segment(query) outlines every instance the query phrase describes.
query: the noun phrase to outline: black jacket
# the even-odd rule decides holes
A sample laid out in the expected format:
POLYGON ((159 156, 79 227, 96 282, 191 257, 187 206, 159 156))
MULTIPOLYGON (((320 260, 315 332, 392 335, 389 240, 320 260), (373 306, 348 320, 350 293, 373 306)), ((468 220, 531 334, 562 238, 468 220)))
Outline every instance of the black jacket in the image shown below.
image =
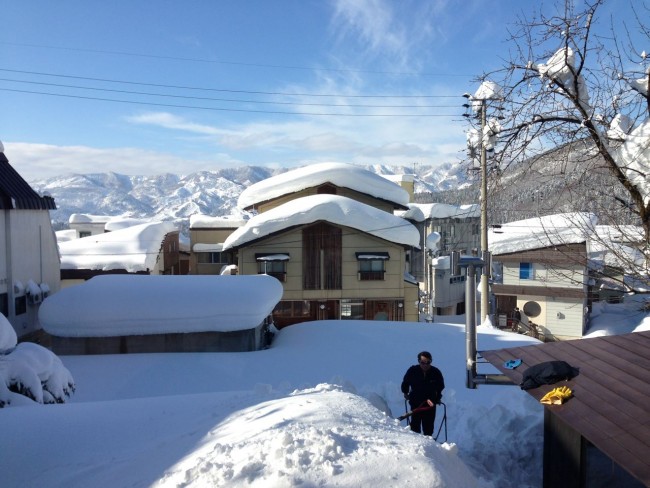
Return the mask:
POLYGON ((435 403, 439 403, 442 396, 442 391, 445 387, 444 380, 441 371, 432 365, 426 373, 419 365, 414 365, 409 368, 404 376, 401 386, 401 390, 404 394, 408 394, 410 404, 414 408, 418 407, 427 400, 431 400, 435 403))
POLYGON ((540 363, 530 367, 523 372, 522 378, 521 389, 526 390, 536 388, 542 385, 555 383, 564 380, 569 380, 579 374, 579 369, 571 366, 567 362, 557 360, 540 363))

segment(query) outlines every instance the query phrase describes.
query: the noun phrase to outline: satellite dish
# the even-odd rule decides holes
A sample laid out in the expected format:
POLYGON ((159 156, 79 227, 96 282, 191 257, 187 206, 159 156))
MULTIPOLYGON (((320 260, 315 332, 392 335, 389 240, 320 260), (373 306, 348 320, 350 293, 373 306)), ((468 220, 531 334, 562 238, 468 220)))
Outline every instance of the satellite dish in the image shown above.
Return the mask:
POLYGON ((441 235, 437 232, 433 232, 427 236, 425 246, 428 250, 433 251, 438 250, 440 241, 441 239, 441 235))

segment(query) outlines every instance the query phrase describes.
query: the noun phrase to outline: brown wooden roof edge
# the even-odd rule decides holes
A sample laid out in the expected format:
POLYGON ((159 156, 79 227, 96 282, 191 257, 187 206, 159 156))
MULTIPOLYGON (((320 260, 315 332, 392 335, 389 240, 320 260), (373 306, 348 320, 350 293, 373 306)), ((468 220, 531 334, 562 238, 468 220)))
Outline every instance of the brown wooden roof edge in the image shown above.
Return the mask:
POLYGON ((526 368, 545 361, 562 360, 579 369, 580 373, 573 379, 525 391, 539 401, 546 393, 556 387, 565 385, 573 390, 575 396, 562 405, 545 405, 546 411, 556 415, 632 475, 646 485, 650 487, 650 459, 647 455, 650 450, 650 410, 646 409, 650 401, 650 369, 644 367, 650 360, 650 331, 632 333, 500 349, 479 351, 480 356, 519 386, 526 368), (522 364, 514 370, 505 367, 505 362, 512 359, 522 359, 522 364))

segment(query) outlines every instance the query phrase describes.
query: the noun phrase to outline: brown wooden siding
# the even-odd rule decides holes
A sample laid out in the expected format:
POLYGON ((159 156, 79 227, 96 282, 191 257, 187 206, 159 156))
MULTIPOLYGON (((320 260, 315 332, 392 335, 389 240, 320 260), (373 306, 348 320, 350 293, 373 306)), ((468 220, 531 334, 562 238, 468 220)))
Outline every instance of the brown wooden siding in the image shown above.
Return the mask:
POLYGON ((496 295, 529 296, 559 297, 570 298, 586 298, 586 293, 583 289, 569 288, 543 287, 493 284, 492 286, 493 293, 496 295))
POLYGON ((556 416, 576 431, 611 459, 647 486, 650 484, 650 408, 650 331, 627 334, 550 343, 545 344, 480 352, 481 356, 519 385, 523 374, 528 367, 547 361, 562 360, 580 369, 579 375, 568 381, 540 387, 526 391, 538 400, 556 386, 567 385, 575 395, 563 405, 544 406, 547 412, 556 416), (519 357, 524 362, 515 371, 503 367, 505 361, 519 357))
POLYGON ((586 246, 583 242, 582 244, 575 244, 543 248, 504 254, 496 254, 492 257, 495 262, 531 262, 558 265, 570 265, 568 264, 587 266, 586 246))
POLYGON ((342 233, 341 229, 326 223, 321 222, 303 229, 302 233, 303 239, 303 289, 308 290, 324 289, 335 290, 340 290, 342 286, 342 233), (323 256, 323 264, 321 267, 321 252, 323 256), (324 279, 321 286, 321 275, 324 279))

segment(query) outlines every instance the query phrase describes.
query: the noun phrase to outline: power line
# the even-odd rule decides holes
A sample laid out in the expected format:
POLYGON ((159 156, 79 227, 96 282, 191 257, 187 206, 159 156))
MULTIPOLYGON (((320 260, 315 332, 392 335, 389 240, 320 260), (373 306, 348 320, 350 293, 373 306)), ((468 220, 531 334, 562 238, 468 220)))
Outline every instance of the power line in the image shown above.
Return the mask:
POLYGON ((266 95, 300 96, 311 97, 364 98, 405 98, 409 99, 436 98, 450 98, 459 99, 461 95, 392 95, 388 94, 372 95, 356 95, 334 94, 287 92, 259 91, 228 89, 177 85, 171 85, 123 80, 89 77, 32 71, 16 70, 4 68, 0 68, 0 71, 25 74, 92 81, 93 81, 155 87, 162 88, 167 88, 204 91, 266 95))
POLYGON ((95 101, 152 106, 159 106, 169 108, 181 108, 202 110, 228 112, 254 113, 271 114, 313 116, 365 117, 458 117, 458 114, 363 114, 337 113, 300 112, 245 109, 200 106, 192 105, 168 104, 156 102, 150 102, 96 97, 36 91, 5 88, 0 87, 0 91, 5 91, 18 93, 31 94, 95 101))
POLYGON ((78 85, 72 85, 6 78, 0 78, 1 81, 66 88, 118 93, 136 95, 155 96, 162 97, 186 99, 211 101, 245 103, 283 105, 317 106, 326 107, 344 107, 367 108, 458 108, 458 105, 380 105, 358 104, 338 104, 291 102, 260 100, 234 99, 180 95, 113 89, 107 88, 90 87, 78 85))
POLYGON ((101 50, 75 47, 51 46, 35 44, 0 41, 0 44, 27 47, 32 47, 45 49, 84 52, 98 54, 105 54, 154 59, 219 64, 236 66, 307 71, 320 71, 344 73, 360 73, 390 75, 422 76, 433 77, 461 77, 470 78, 475 75, 463 74, 439 73, 395 72, 391 71, 333 68, 327 68, 253 63, 196 58, 180 57, 120 51, 101 50))

